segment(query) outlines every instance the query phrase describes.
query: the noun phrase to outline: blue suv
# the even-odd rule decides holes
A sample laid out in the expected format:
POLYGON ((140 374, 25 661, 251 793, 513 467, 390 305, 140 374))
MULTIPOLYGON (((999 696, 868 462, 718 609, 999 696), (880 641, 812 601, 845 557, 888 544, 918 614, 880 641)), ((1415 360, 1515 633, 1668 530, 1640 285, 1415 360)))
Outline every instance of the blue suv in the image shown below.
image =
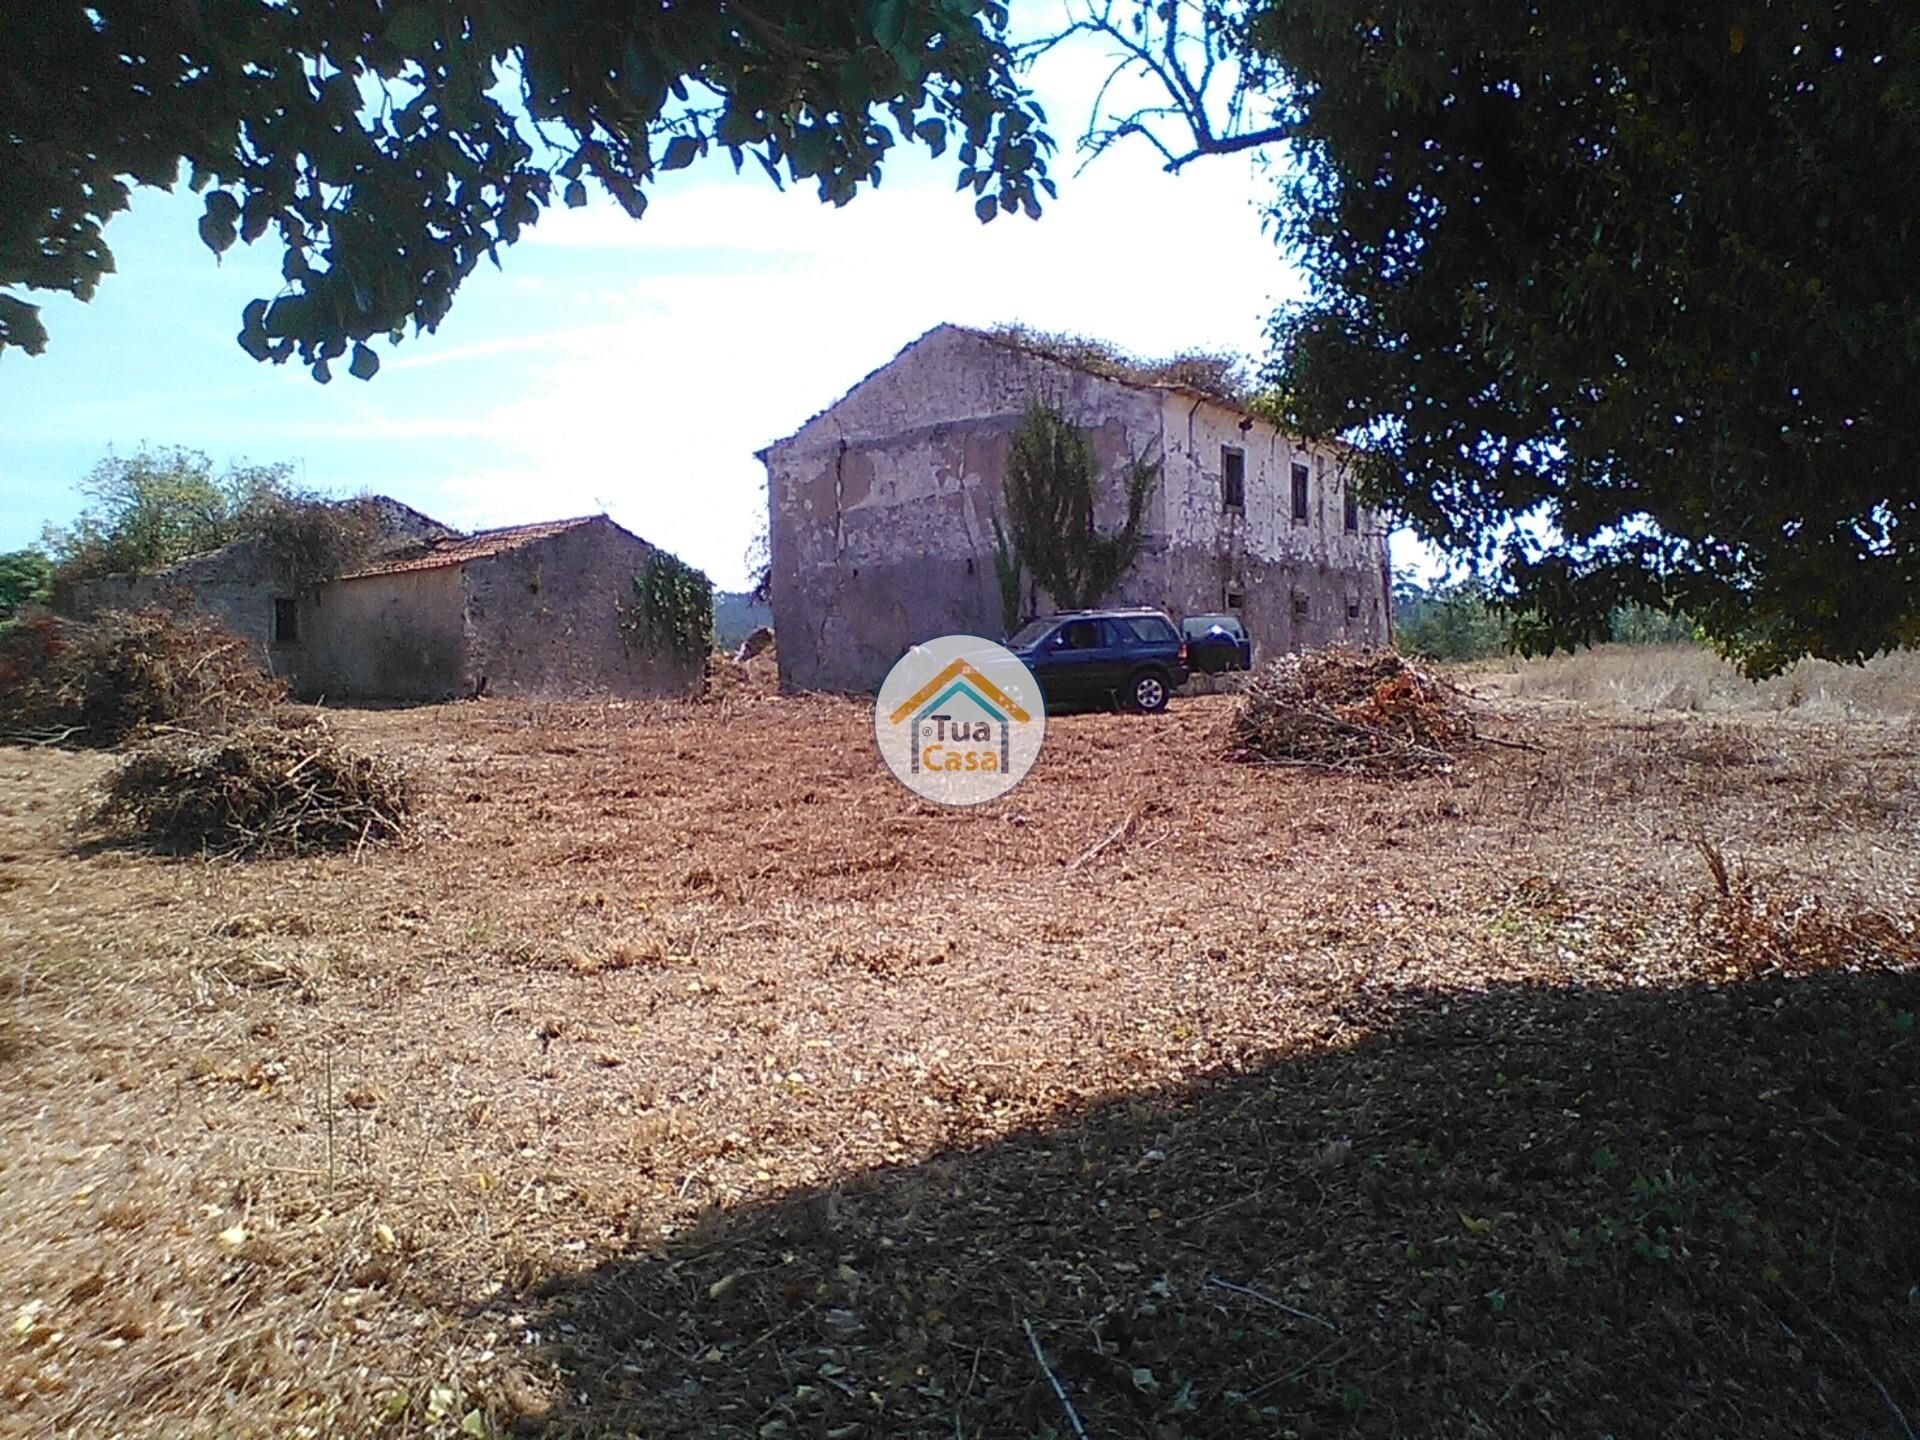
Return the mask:
POLYGON ((1035 675, 1049 704, 1068 702, 1121 703, 1132 709, 1149 713, 1164 710, 1172 692, 1188 679, 1187 645, 1167 615, 1145 607, 1068 612, 1029 622, 1005 643, 1035 675))

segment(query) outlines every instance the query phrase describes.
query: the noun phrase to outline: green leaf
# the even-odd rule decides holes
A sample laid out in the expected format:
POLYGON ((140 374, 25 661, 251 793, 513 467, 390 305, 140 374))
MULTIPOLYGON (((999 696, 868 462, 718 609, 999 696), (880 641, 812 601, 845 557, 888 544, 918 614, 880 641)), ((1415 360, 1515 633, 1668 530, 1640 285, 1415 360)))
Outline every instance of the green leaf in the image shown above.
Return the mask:
POLYGON ((683 135, 674 137, 669 144, 661 163, 661 168, 669 171, 685 168, 691 164, 700 152, 700 143, 692 137, 683 135))
POLYGON ((587 202, 587 194, 585 184, 576 178, 567 184, 564 193, 564 202, 570 208, 579 208, 585 206, 587 202))
POLYGON ((386 42, 406 54, 417 56, 429 50, 439 31, 434 16, 427 6, 420 4, 404 4, 396 10, 384 33, 386 42))
POLYGON ((996 198, 991 196, 983 196, 975 202, 974 208, 977 218, 983 223, 991 222, 999 212, 999 204, 996 198))
POLYGON ((230 220, 222 220, 212 214, 202 215, 198 225, 198 232, 204 243, 217 255, 222 254, 233 245, 237 237, 235 226, 230 220))
POLYGON ((394 114, 394 128, 401 137, 406 138, 418 132, 426 120, 428 111, 432 108, 429 99, 431 91, 424 91, 394 114))
POLYGON ((271 197, 264 192, 255 192, 249 196, 243 211, 243 219, 240 229, 240 238, 249 244, 259 239, 264 233, 272 217, 273 205, 271 197))
POLYGON ((0 350, 14 345, 33 355, 43 353, 46 342, 46 332, 38 318, 39 307, 28 304, 12 296, 0 292, 0 350))
POLYGON ((872 28, 874 41, 881 49, 892 51, 900 42, 904 29, 904 6, 901 0, 879 0, 872 11, 872 28))
POLYGON ((254 299, 243 309, 243 326, 237 338, 240 345, 254 360, 265 360, 271 352, 271 341, 264 327, 264 318, 268 308, 266 300, 254 299))
POLYGON ((349 367, 349 373, 355 378, 365 381, 370 380, 379 370, 380 360, 376 352, 363 343, 355 343, 349 367))

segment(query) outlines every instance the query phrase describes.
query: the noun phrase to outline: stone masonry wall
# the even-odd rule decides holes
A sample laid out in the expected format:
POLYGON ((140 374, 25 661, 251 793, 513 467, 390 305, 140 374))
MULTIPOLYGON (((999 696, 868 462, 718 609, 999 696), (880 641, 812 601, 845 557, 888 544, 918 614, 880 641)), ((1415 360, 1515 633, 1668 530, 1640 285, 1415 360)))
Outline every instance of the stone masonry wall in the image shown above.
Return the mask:
MULTIPOLYGON (((993 528, 1010 443, 1031 397, 1041 395, 1090 431, 1097 456, 1108 470, 1160 443, 1159 397, 944 326, 921 339, 829 411, 768 452, 773 603, 783 685, 796 689, 873 689, 908 646, 947 632, 1000 636, 1004 630, 993 562, 993 528)), ((1117 494, 1105 496, 1101 524, 1117 524, 1122 504, 1117 494)), ((1165 536, 1164 500, 1157 494, 1148 532, 1165 536)))
POLYGON ((602 517, 537 542, 465 564, 463 571, 465 673, 469 687, 484 675, 491 695, 641 697, 685 694, 699 686, 704 673, 704 659, 687 664, 645 638, 622 629, 621 618, 633 606, 633 578, 643 571, 654 548, 602 517))
POLYGON ((1243 430, 1247 416, 1181 393, 1165 399, 1170 540, 1165 592, 1159 603, 1176 615, 1226 611, 1233 596, 1255 646, 1256 662, 1287 651, 1340 643, 1384 644, 1391 637, 1385 523, 1379 515, 1358 506, 1354 532, 1344 528, 1348 478, 1339 446, 1313 446, 1257 420, 1243 430), (1223 501, 1223 450, 1239 450, 1244 463, 1244 507, 1232 510, 1223 501), (1292 467, 1297 463, 1308 466, 1308 514, 1303 521, 1293 514, 1292 467))
POLYGON ((339 700, 440 701, 467 693, 464 666, 464 612, 458 567, 446 567, 372 575, 330 583, 301 598, 298 642, 273 646, 277 662, 303 697, 339 700))
MULTIPOLYGON (((66 585, 58 598, 61 610, 80 618, 115 609, 158 608, 209 614, 250 645, 257 663, 303 690, 309 686, 301 667, 311 665, 317 652, 307 633, 314 593, 296 597, 258 539, 250 537, 148 574, 107 576, 66 585), (302 613, 301 642, 291 646, 274 643, 275 600, 297 599, 302 613)), ((387 497, 369 497, 383 533, 382 551, 453 533, 447 527, 387 497)))
MULTIPOLYGON (((992 515, 999 509, 1009 444, 1031 396, 1044 397, 1089 431, 1107 475, 1137 454, 1160 457, 1164 470, 1149 513, 1141 557, 1104 603, 1154 605, 1179 616, 1224 610, 1231 591, 1262 656, 1339 639, 1383 642, 1387 633, 1384 527, 1363 509, 1358 534, 1345 533, 1338 448, 1305 446, 1275 429, 1192 394, 1116 382, 957 327, 939 327, 913 344, 827 411, 763 454, 768 466, 773 600, 783 686, 802 689, 872 690, 907 646, 944 633, 1004 634, 993 560, 992 515), (1221 447, 1240 448, 1245 460, 1245 505, 1233 511, 1222 505, 1221 447), (1308 523, 1291 519, 1291 465, 1296 458, 1310 464, 1308 523)), ((1106 529, 1124 518, 1118 484, 1102 495, 1099 522, 1106 529)), ((1031 613, 1051 613, 1049 597, 1029 590, 1031 613)))
POLYGON ((213 616, 236 635, 250 642, 257 663, 272 669, 273 597, 287 593, 259 541, 247 539, 155 572, 101 577, 65 585, 58 600, 63 611, 83 619, 105 611, 156 608, 177 611, 196 610, 213 616))

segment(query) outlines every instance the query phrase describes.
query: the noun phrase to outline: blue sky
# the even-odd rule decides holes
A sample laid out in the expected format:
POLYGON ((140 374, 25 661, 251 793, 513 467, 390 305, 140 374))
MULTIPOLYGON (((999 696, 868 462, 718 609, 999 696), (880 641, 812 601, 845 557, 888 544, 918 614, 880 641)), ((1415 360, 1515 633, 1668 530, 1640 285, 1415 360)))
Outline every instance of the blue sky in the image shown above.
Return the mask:
POLYGON ((1121 146, 1076 176, 1072 146, 1104 68, 1085 48, 1046 60, 1035 80, 1063 149, 1054 164, 1061 195, 1037 223, 1006 215, 983 227, 955 186, 952 156, 889 164, 882 185, 835 211, 804 189, 779 192, 754 168, 736 177, 723 159, 668 176, 637 223, 597 193, 585 209, 550 211, 528 237, 467 281, 439 332, 384 348, 377 378, 316 384, 302 367, 257 364, 233 340, 246 301, 279 290, 277 246, 234 247, 218 264, 197 238, 198 196, 145 191, 106 234, 118 264, 90 304, 40 296, 51 342, 45 355, 0 354, 0 551, 35 541, 44 522, 69 520, 80 504, 72 484, 108 451, 181 444, 226 460, 292 461, 308 485, 331 494, 386 493, 466 529, 600 511, 707 570, 724 589, 744 582, 746 549, 764 512, 764 473, 752 452, 792 430, 933 324, 1014 322, 1101 337, 1146 355, 1199 347, 1259 354, 1265 318, 1299 283, 1262 226, 1273 183, 1250 158, 1218 158, 1169 177, 1146 146, 1121 146))

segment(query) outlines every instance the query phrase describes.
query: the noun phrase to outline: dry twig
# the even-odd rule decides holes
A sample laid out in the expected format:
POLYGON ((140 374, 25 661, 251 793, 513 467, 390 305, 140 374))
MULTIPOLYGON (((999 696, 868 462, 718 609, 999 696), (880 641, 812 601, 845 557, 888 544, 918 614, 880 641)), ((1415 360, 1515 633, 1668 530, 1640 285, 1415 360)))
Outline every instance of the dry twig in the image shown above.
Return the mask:
POLYGON ((1338 1327, 1322 1317, 1290 1305, 1253 1288, 1227 1281, 1217 1276, 1210 1276, 1207 1283, 1217 1288, 1256 1299, 1293 1317, 1320 1325, 1338 1334, 1338 1327))
POLYGON ((1050 1385, 1076 1437, 1080 1440, 1089 1440, 1089 1435, 1063 1384, 1048 1362, 1030 1320, 1023 1319, 1022 1323, 1035 1359, 1050 1385))

